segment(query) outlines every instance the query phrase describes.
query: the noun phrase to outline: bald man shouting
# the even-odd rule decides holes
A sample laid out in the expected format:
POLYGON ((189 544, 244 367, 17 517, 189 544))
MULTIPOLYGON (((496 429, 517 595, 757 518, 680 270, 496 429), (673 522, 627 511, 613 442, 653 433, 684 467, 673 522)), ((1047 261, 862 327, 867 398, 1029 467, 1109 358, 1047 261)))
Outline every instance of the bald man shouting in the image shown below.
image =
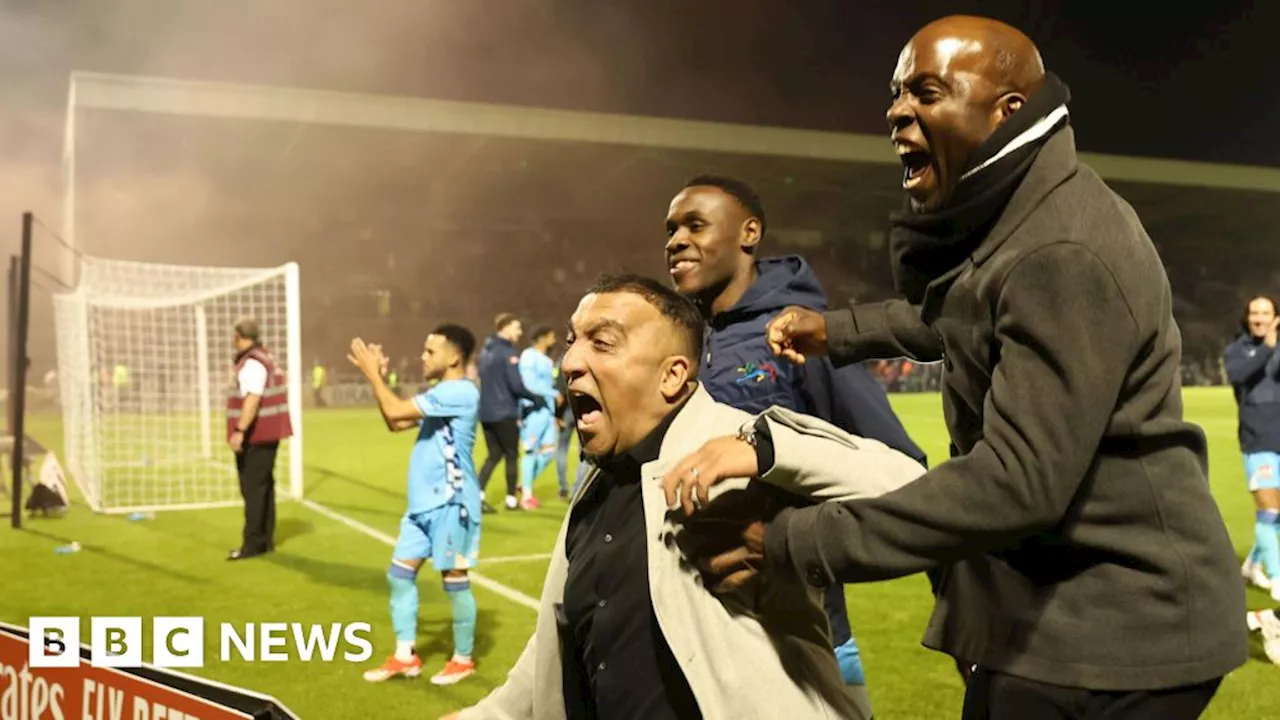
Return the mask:
MULTIPOLYGON (((924 643, 973 665, 965 697, 965 718, 1195 718, 1207 707, 1222 677, 1247 659, 1243 592, 1230 539, 1208 486, 1205 435, 1183 419, 1179 370, 1181 343, 1162 262, 1132 208, 1078 160, 1067 113, 1068 89, 1044 68, 1033 42, 1015 29, 987 19, 954 16, 926 26, 904 47, 892 79, 888 125, 902 162, 906 207, 892 220, 892 259, 901 300, 819 313, 794 308, 782 312, 768 330, 774 351, 795 361, 826 352, 837 365, 873 358, 903 357, 945 363, 944 404, 954 457, 906 486, 884 496, 789 510, 745 533, 745 546, 711 560, 730 586, 751 576, 752 566, 816 585, 871 581, 939 570, 938 603, 924 643)), ((699 477, 674 481, 702 486, 714 480, 695 457, 699 477)))

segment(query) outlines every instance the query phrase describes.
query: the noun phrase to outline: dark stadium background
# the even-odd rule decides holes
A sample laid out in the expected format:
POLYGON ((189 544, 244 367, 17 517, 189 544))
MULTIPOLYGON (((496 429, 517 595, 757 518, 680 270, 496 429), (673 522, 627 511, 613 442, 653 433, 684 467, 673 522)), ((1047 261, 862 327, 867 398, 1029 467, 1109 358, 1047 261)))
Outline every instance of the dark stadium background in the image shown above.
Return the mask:
MULTIPOLYGON (((1266 3, 1042 2, 600 2, 596 0, 480 0, 465 2, 294 0, 51 2, 5 0, 0 15, 0 248, 16 252, 21 210, 32 209, 56 230, 60 215, 62 131, 69 71, 92 70, 863 133, 883 133, 888 81, 898 50, 916 27, 942 14, 974 12, 1012 21, 1038 41, 1048 65, 1073 88, 1072 117, 1082 151, 1268 166, 1280 165, 1280 67, 1273 61, 1280 6, 1266 3)), ((446 317, 465 321, 481 334, 497 311, 521 311, 530 323, 561 322, 584 284, 600 271, 624 268, 660 274, 661 214, 683 178, 707 167, 741 174, 758 186, 779 236, 775 250, 803 252, 815 263, 832 296, 880 297, 892 291, 881 233, 899 195, 894 167, 492 140, 123 114, 89 113, 82 119, 77 238, 84 251, 102 256, 198 264, 302 264, 305 355, 342 368, 344 343, 354 331, 382 335, 396 355, 412 357, 423 326, 446 317)), ((1170 269, 1189 360, 1209 375, 1245 295, 1275 289, 1279 210, 1274 193, 1115 182, 1141 215, 1170 269)), ((31 353, 37 378, 54 360, 46 284, 34 297, 31 353)), ((37 248, 36 264, 57 267, 56 249, 37 248)))

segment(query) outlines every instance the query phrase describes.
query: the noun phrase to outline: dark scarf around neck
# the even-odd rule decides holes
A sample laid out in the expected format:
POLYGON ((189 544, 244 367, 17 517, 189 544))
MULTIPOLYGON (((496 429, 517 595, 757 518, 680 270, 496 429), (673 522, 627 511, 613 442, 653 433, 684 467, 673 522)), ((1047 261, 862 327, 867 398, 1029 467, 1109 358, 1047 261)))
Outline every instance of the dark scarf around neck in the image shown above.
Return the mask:
POLYGON ((927 284, 955 268, 974 252, 1004 208, 1046 142, 1069 123, 1066 105, 1070 99, 1069 89, 1053 73, 1047 73, 1043 86, 975 151, 965 168, 951 198, 942 209, 929 213, 913 212, 908 198, 902 211, 891 216, 890 247, 895 286, 913 305, 922 302, 927 284))

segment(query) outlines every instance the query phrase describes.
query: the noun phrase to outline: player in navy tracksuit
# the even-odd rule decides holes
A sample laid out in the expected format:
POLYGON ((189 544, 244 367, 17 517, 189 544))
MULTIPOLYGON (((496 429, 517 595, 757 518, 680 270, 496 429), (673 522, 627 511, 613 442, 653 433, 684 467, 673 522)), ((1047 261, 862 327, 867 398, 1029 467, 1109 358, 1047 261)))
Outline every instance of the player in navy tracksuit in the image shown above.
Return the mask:
MULTIPOLYGON (((805 260, 796 256, 757 260, 756 251, 765 229, 765 214, 755 191, 740 180, 716 176, 699 176, 690 181, 671 203, 666 222, 668 238, 666 254, 676 290, 698 301, 708 322, 700 379, 714 399, 754 414, 776 404, 820 418, 858 436, 875 439, 924 463, 925 455, 909 436, 889 405, 884 390, 860 364, 835 369, 826 358, 798 367, 774 357, 766 343, 765 325, 783 308, 794 305, 826 310, 828 299, 805 260)), ((825 597, 836 653, 848 684, 865 684, 858 649, 850 628, 842 586, 833 584, 825 597)))
MULTIPOLYGON (((519 401, 524 398, 540 405, 546 402, 524 386, 518 369, 519 355, 515 347, 523 332, 522 322, 514 315, 504 312, 495 319, 495 334, 486 339, 479 359, 480 391, 479 417, 487 447, 487 458, 478 475, 482 498, 492 473, 499 462, 505 462, 507 492, 506 506, 510 511, 518 508, 517 489, 519 466, 519 401)), ((486 514, 494 510, 486 502, 481 506, 486 514)))
POLYGON ((1274 599, 1280 600, 1280 540, 1277 536, 1277 527, 1280 522, 1280 354, 1275 351, 1280 323, 1274 300, 1266 297, 1254 297, 1247 305, 1241 321, 1242 333, 1225 349, 1223 362, 1238 405, 1238 439, 1244 462, 1246 479, 1257 506, 1255 521, 1255 542, 1242 567, 1242 574, 1252 583, 1271 592, 1274 599))

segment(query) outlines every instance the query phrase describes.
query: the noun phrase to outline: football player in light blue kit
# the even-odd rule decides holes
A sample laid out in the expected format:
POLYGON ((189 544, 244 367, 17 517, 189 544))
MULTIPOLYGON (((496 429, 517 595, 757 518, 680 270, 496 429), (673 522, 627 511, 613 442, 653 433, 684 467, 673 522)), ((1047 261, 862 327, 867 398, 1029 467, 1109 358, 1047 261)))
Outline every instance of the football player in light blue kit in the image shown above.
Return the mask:
POLYGON ((521 478, 522 490, 521 507, 528 511, 541 506, 533 492, 534 481, 551 462, 557 447, 557 432, 555 411, 557 394, 554 364, 549 355, 556 342, 555 332, 550 327, 539 327, 531 337, 531 345, 522 352, 519 362, 521 381, 529 391, 545 399, 545 403, 536 405, 528 400, 521 400, 521 443, 522 451, 521 478))
POLYGON ((424 377, 434 384, 426 391, 409 399, 398 398, 382 379, 383 352, 378 345, 367 345, 359 338, 352 341, 350 358, 370 382, 389 430, 419 429, 409 460, 407 496, 408 503, 388 573, 391 616, 397 642, 395 652, 378 668, 364 673, 365 679, 376 683, 400 675, 417 678, 423 665, 415 650, 419 596, 416 581, 421 564, 429 557, 435 570, 440 572, 452 608, 454 653, 431 682, 438 685, 451 685, 475 673, 473 654, 477 610, 467 571, 477 564, 481 529, 481 497, 473 459, 480 389, 465 377, 467 362, 476 345, 472 334, 460 326, 448 324, 436 328, 427 338, 422 356, 424 377))

